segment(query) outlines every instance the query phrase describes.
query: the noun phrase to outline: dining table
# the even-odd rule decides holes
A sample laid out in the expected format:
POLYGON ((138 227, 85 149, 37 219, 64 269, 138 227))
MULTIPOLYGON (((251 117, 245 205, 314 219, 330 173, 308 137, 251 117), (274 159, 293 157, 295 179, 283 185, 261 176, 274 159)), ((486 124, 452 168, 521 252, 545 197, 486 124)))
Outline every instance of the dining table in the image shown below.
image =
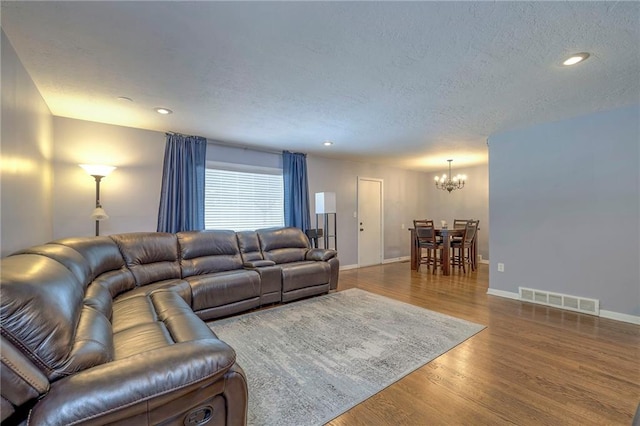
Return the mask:
MULTIPOLYGON (((450 251, 451 245, 451 239, 454 237, 463 237, 465 232, 465 228, 448 228, 444 227, 435 229, 436 235, 442 237, 443 246, 442 255, 442 275, 450 275, 451 269, 450 251)), ((417 270, 419 261, 419 250, 416 235, 415 228, 409 228, 411 235, 411 255, 410 262, 412 270, 417 270)), ((476 262, 477 254, 476 250, 477 232, 471 247, 471 253, 474 270, 476 267, 476 262)))

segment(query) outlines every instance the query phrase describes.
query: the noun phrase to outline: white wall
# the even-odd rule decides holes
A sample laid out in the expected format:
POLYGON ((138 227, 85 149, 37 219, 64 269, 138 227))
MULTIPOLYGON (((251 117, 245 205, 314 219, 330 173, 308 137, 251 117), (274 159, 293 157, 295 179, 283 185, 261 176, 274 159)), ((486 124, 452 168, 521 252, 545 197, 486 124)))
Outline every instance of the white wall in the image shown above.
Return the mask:
POLYGON ((490 239, 491 261, 490 290, 517 293, 520 286, 598 299, 602 310, 640 317, 640 107, 636 106, 608 111, 492 136, 490 140, 490 239), (497 261, 506 264, 504 273, 495 272, 497 261))
POLYGON ((53 227, 51 201, 52 185, 52 173, 51 162, 53 141, 52 136, 52 117, 48 108, 4 33, 1 31, 1 78, 2 92, 1 107, 1 122, 0 215, 1 253, 3 257, 17 250, 52 240, 53 227))
POLYGON ((54 117, 54 143, 53 228, 54 238, 95 235, 95 222, 90 217, 95 205, 95 180, 80 168, 79 164, 104 164, 116 166, 116 170, 102 180, 100 189, 101 201, 110 218, 100 223, 100 235, 129 232, 156 231, 165 143, 165 133, 58 117, 54 117))

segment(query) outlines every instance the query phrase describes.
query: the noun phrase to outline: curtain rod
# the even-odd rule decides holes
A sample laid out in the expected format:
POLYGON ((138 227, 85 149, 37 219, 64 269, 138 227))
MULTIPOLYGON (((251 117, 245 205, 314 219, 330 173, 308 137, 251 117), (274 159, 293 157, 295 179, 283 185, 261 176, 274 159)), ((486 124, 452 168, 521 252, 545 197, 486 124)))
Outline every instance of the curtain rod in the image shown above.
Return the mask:
MULTIPOLYGON (((229 142, 219 141, 204 137, 208 144, 217 145, 217 146, 226 147, 236 148, 240 149, 257 151, 266 153, 282 155, 284 150, 278 150, 260 147, 254 146, 236 144, 229 142)), ((186 136, 194 136, 192 135, 186 135, 178 132, 168 131, 164 133, 168 134, 186 136)))
POLYGON ((211 144, 223 147, 228 147, 249 150, 257 151, 266 153, 275 154, 281 155, 283 151, 282 150, 278 150, 260 147, 253 146, 241 145, 225 142, 208 139, 207 138, 207 142, 211 144))

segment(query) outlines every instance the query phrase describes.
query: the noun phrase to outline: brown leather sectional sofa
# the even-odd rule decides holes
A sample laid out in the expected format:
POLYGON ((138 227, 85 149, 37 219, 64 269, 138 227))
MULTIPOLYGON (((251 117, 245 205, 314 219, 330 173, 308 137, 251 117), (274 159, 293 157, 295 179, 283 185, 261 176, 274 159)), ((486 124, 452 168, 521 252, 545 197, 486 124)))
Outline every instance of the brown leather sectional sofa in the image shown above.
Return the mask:
POLYGON ((246 423, 247 385, 244 373, 235 360, 235 351, 216 337, 204 321, 242 312, 265 305, 293 300, 330 291, 337 287, 339 262, 335 250, 311 249, 306 234, 296 228, 274 228, 248 232, 218 231, 119 234, 106 237, 67 238, 24 250, 2 259, 0 292, 1 346, 1 418, 3 424, 63 425, 118 423, 122 424, 241 425, 246 423))

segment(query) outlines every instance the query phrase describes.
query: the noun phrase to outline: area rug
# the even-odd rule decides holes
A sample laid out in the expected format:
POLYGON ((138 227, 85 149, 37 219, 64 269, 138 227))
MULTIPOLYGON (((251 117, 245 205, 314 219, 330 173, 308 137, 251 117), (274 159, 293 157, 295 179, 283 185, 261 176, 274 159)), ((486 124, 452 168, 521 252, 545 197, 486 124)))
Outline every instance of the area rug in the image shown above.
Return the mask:
POLYGON ((351 289, 209 323, 213 331, 236 350, 238 362, 246 373, 249 389, 248 424, 253 426, 322 425, 378 392, 482 330, 483 326, 356 289, 351 289))

